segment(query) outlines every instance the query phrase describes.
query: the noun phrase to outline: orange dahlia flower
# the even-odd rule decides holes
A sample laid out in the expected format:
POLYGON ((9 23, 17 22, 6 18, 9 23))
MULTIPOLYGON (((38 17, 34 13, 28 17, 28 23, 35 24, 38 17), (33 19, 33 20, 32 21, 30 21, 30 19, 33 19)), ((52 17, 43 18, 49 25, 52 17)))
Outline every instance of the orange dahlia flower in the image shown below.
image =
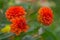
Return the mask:
POLYGON ((11 28, 11 32, 16 33, 14 34, 18 35, 22 32, 26 32, 28 29, 29 28, 26 22, 26 19, 25 18, 20 16, 19 19, 17 16, 16 18, 11 20, 12 21, 11 28))
POLYGON ((11 20, 13 18, 25 15, 26 14, 25 9, 21 6, 12 6, 8 8, 5 14, 6 14, 6 18, 9 20, 11 20))
POLYGON ((51 9, 47 7, 43 7, 39 9, 38 14, 38 21, 45 25, 50 25, 52 23, 53 19, 53 13, 51 9))

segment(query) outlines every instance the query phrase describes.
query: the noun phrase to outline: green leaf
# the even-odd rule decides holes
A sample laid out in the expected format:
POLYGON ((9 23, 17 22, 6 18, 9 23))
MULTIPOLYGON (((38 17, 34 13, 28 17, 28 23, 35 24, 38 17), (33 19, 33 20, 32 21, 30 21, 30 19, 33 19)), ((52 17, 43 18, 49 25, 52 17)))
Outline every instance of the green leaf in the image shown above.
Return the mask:
POLYGON ((40 28, 40 24, 36 21, 32 21, 34 22, 29 22, 30 29, 29 30, 27 33, 28 34, 33 34, 37 33, 39 28, 40 28))
POLYGON ((6 34, 2 33, 0 36, 0 39, 6 39, 14 34, 11 33, 4 33, 6 34))
POLYGON ((35 40, 31 35, 27 35, 25 36, 24 36, 22 40, 35 40))
POLYGON ((4 4, 3 2, 0 2, 0 9, 2 9, 4 4))
POLYGON ((22 32, 19 36, 15 36, 14 40, 22 40, 22 39, 26 34, 22 32))
POLYGON ((55 33, 52 32, 45 29, 45 31, 42 35, 43 39, 46 40, 57 40, 57 35, 56 37, 55 33))

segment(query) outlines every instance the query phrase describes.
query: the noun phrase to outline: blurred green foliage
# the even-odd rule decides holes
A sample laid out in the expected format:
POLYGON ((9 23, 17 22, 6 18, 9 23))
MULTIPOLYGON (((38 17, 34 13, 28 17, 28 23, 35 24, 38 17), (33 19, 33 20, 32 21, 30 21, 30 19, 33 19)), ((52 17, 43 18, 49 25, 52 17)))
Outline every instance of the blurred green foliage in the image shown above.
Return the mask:
MULTIPOLYGON (((37 12, 40 7, 35 5, 36 4, 26 3, 28 2, 24 3, 18 4, 20 7, 20 5, 24 7, 26 9, 27 13, 27 17, 26 17, 28 21, 29 22, 27 22, 30 27, 30 28, 27 33, 22 33, 18 36, 13 35, 15 36, 14 40, 40 40, 41 39, 40 36, 42 36, 42 40, 60 40, 60 0, 48 0, 50 1, 54 1, 56 5, 55 9, 53 6, 52 8, 54 16, 54 21, 51 26, 50 26, 46 28, 44 28, 45 32, 41 35, 38 34, 38 31, 41 26, 41 25, 37 20, 37 12), (35 37, 32 35, 34 35, 37 34, 39 36, 35 37), (31 13, 30 14, 30 12, 31 12, 31 13)), ((11 24, 9 22, 5 17, 5 12, 9 6, 18 5, 14 3, 16 2, 13 0, 0 0, 0 29, 4 28, 6 24, 11 24)), ((0 31, 0 39, 5 40, 9 40, 9 37, 13 36, 12 33, 1 33, 0 31)))

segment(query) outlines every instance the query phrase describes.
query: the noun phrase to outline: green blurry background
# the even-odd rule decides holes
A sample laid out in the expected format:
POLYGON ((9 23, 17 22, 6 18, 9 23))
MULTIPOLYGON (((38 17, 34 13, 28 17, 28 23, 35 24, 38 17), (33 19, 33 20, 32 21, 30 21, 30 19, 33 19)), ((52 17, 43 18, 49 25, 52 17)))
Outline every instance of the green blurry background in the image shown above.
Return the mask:
POLYGON ((12 33, 8 32, 3 32, 9 29, 8 28, 2 31, 0 31, 0 40, 60 40, 60 0, 0 0, 0 30, 1 30, 6 27, 10 27, 9 24, 10 26, 10 22, 6 19, 5 15, 5 11, 6 11, 8 7, 13 6, 22 6, 26 9, 27 15, 26 16, 27 22, 30 27, 30 28, 27 33, 22 33, 18 36, 16 36, 12 33), (37 13, 39 9, 41 6, 46 6, 51 7, 53 11, 54 17, 53 23, 49 26, 47 27, 43 25, 37 21, 37 14, 39 13, 37 13))

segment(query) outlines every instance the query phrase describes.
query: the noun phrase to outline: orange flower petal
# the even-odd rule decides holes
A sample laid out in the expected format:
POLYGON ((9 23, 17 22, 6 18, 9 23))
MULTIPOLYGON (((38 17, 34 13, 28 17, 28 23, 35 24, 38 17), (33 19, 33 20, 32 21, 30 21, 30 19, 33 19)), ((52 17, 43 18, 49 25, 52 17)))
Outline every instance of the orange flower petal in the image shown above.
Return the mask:
POLYGON ((12 6, 8 8, 5 14, 7 19, 10 20, 13 18, 25 15, 26 14, 25 9, 21 6, 12 6))
POLYGON ((51 9, 47 7, 43 7, 39 9, 38 14, 38 21, 45 25, 46 25, 46 26, 51 24, 53 20, 53 13, 51 9))

